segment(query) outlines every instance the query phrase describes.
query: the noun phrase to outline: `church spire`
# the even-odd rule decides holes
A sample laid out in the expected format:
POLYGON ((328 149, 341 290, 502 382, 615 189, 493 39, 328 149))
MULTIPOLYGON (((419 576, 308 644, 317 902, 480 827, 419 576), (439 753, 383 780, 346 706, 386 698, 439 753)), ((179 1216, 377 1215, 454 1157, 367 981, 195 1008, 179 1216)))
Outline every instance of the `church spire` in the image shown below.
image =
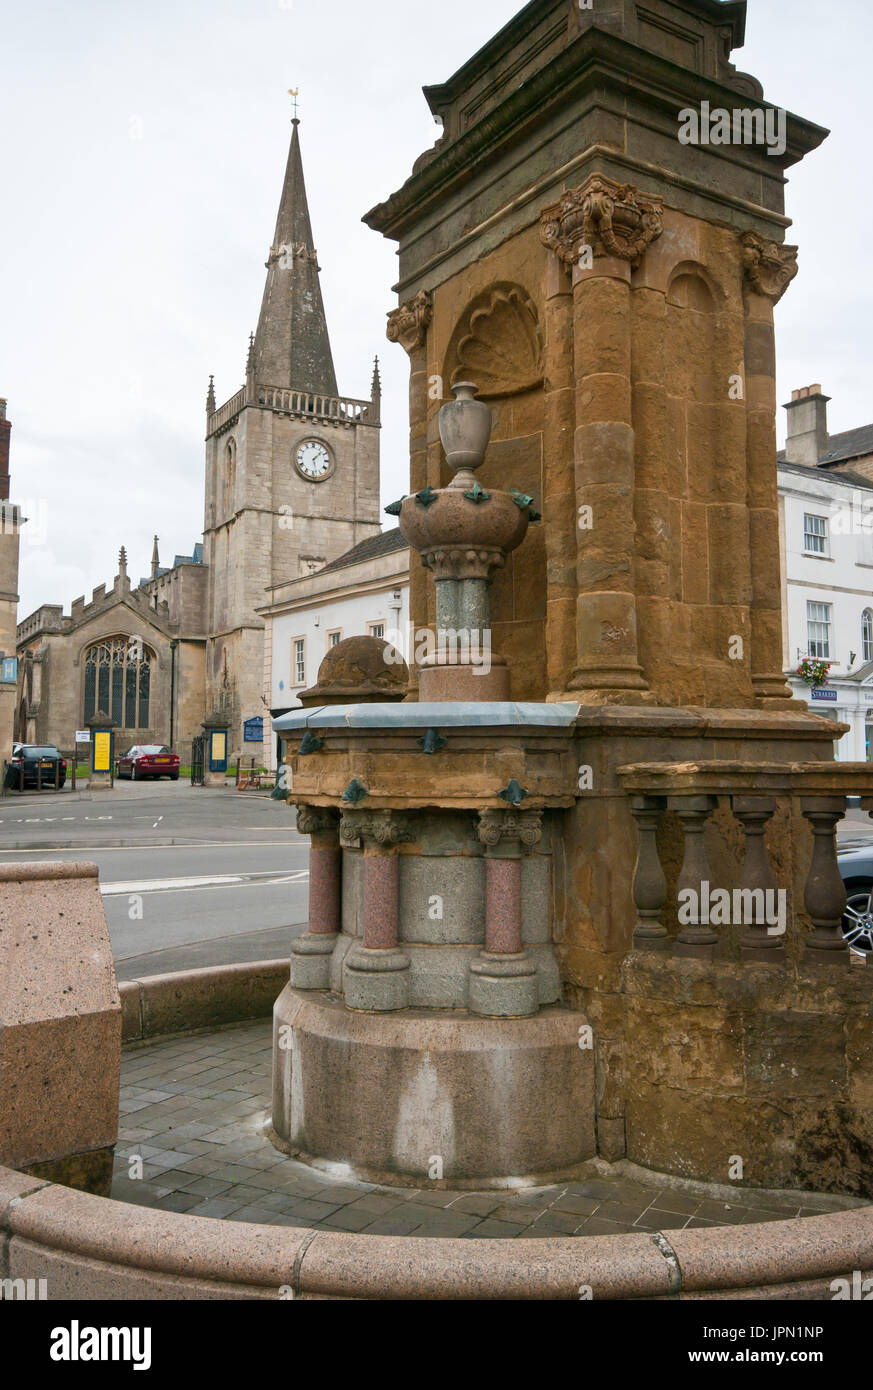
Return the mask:
POLYGON ((299 134, 299 121, 295 116, 289 154, 274 237, 267 264, 267 277, 252 356, 255 380, 259 386, 271 386, 335 396, 338 391, 319 278, 319 268, 313 240, 304 179, 299 134))

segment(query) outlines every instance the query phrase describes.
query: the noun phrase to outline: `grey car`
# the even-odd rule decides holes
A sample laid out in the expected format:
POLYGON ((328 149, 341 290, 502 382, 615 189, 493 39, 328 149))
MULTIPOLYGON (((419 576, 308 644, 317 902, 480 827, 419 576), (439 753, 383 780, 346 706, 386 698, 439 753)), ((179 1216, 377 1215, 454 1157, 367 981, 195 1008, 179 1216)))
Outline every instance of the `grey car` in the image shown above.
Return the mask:
POLYGON ((873 842, 866 840, 846 840, 838 845, 838 864, 847 891, 848 903, 843 922, 843 933, 850 947, 859 953, 868 954, 873 952, 873 842))

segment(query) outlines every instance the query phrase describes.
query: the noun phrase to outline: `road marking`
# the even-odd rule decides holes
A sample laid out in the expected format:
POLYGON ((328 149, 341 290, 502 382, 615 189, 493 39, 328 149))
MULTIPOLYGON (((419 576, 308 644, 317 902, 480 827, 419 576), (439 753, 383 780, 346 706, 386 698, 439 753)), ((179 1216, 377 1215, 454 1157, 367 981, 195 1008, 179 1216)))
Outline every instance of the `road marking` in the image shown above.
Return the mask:
POLYGON ((310 878, 307 870, 286 875, 267 872, 249 874, 201 876, 172 879, 158 879, 139 881, 130 881, 101 884, 101 893, 106 896, 144 894, 154 892, 175 892, 189 890, 234 886, 260 886, 285 884, 299 882, 310 878))
MULTIPOLYGON (((18 854, 80 854, 84 852, 104 853, 119 852, 135 852, 153 848, 161 851, 218 848, 244 848, 248 849, 260 847, 281 848, 274 842, 260 842, 186 841, 182 843, 167 843, 132 840, 124 845, 103 845, 49 846, 44 848, 37 846, 30 846, 0 850, 1 855, 18 854)), ((306 841, 294 838, 283 847, 290 850, 307 848, 306 841)))

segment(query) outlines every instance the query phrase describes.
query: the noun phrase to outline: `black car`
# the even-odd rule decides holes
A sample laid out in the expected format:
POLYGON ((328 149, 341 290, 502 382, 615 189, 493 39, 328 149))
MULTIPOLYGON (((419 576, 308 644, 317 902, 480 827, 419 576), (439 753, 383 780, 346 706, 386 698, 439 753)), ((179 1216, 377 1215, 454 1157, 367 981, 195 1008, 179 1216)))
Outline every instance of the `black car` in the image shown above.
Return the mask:
POLYGON ((864 954, 873 953, 873 842, 869 841, 847 841, 838 846, 838 863, 847 893, 848 902, 843 921, 843 934, 850 948, 864 954))
POLYGON ((55 745, 24 745, 16 742, 13 746, 12 758, 6 772, 6 787, 15 790, 43 788, 48 790, 61 789, 66 783, 67 763, 55 745))

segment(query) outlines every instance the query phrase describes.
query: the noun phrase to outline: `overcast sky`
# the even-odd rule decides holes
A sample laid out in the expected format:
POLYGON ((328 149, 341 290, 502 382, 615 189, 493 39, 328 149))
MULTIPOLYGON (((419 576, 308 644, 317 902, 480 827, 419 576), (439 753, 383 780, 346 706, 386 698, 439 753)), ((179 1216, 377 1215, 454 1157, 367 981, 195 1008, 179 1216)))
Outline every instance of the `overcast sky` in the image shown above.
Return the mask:
MULTIPOLYGON (((288 87, 299 87, 305 172, 340 392, 367 396, 374 353, 382 357, 385 404, 382 455, 383 501, 399 496, 407 485, 407 357, 383 336, 397 270, 394 245, 361 225, 360 216, 404 182, 415 158, 439 136, 420 89, 445 79, 522 6, 514 0, 81 0, 0 0, 3 73, 0 95, 0 394, 10 401, 13 495, 33 519, 22 552, 20 619, 44 602, 69 602, 114 576, 119 545, 127 545, 133 581, 148 573, 153 533, 160 534, 162 562, 189 551, 202 533, 204 411, 208 374, 214 372, 219 403, 242 384, 249 331, 255 328, 290 135, 288 87)), ((832 433, 873 421, 870 374, 871 284, 870 72, 873 55, 873 4, 866 0, 750 0, 747 46, 733 60, 762 79, 768 99, 832 129, 831 138, 793 174, 787 193, 792 239, 801 246, 801 273, 777 310, 780 402, 796 387, 820 380, 829 395, 832 433)))

